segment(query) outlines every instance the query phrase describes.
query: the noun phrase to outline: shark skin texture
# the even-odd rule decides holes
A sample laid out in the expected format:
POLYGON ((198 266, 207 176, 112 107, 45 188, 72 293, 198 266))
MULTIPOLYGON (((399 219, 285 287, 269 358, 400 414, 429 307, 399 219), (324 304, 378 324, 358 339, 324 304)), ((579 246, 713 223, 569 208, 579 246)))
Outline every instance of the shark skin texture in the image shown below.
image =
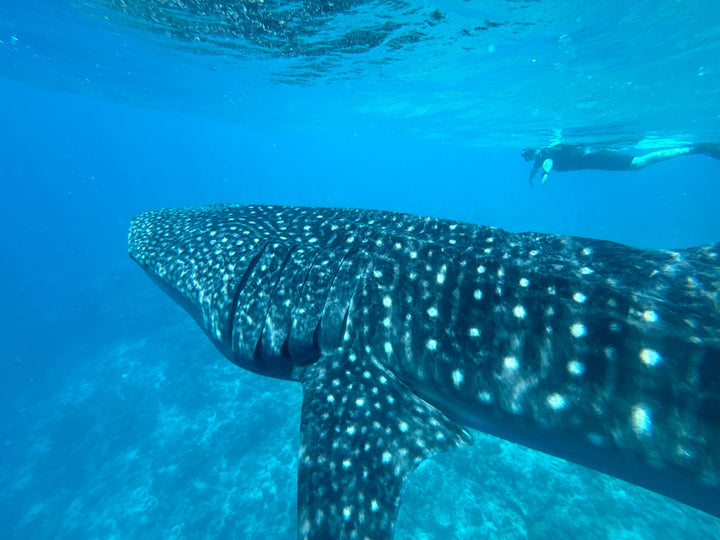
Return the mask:
POLYGON ((639 485, 720 517, 720 244, 679 250, 641 250, 612 242, 540 233, 512 233, 496 228, 384 211, 327 208, 216 205, 145 212, 134 219, 129 230, 129 255, 160 287, 189 312, 220 352, 236 365, 258 374, 302 383, 303 391, 298 478, 298 533, 300 538, 391 538, 404 479, 426 458, 472 443, 469 426, 639 485))

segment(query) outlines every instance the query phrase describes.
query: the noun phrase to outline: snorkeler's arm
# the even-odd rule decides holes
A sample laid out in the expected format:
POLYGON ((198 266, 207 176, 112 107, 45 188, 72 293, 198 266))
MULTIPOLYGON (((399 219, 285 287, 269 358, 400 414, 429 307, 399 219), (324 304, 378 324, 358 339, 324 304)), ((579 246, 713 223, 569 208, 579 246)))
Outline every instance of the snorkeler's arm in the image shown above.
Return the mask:
POLYGON ((529 182, 532 187, 533 184, 533 179, 536 174, 540 168, 542 161, 539 157, 534 162, 533 166, 530 172, 529 178, 529 182))

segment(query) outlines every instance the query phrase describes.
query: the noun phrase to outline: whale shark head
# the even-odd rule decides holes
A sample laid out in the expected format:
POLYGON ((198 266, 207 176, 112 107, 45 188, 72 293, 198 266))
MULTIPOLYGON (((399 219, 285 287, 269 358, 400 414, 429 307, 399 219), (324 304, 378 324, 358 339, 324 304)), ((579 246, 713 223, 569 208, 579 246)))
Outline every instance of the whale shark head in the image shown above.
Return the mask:
POLYGON ((339 231, 336 223, 324 222, 323 213, 312 209, 301 210, 265 207, 208 206, 188 209, 167 209, 144 213, 132 222, 129 235, 130 255, 167 293, 189 312, 221 352, 235 363, 253 372, 280 378, 294 378, 293 369, 314 362, 324 352, 338 347, 345 328, 348 310, 359 278, 364 269, 363 259, 339 231))
POLYGON ((534 233, 513 234, 494 228, 388 212, 345 209, 223 205, 146 212, 132 222, 129 235, 129 255, 195 319, 215 345, 231 362, 256 373, 300 382, 303 387, 298 478, 298 526, 301 538, 386 538, 391 535, 404 479, 425 458, 472 442, 464 424, 639 484, 720 516, 720 260, 718 245, 675 251, 645 251, 609 242, 534 233))

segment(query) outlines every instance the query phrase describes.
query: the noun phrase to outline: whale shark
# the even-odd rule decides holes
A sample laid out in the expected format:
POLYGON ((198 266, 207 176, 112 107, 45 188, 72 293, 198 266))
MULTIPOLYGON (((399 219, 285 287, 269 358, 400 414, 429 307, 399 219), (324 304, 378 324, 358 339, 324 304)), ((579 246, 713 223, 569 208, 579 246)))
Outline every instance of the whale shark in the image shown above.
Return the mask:
POLYGON ((129 256, 167 293, 190 314, 221 353, 237 366, 261 375, 300 382, 303 392, 297 484, 297 525, 299 538, 391 538, 404 480, 424 459, 474 442, 469 429, 477 429, 628 481, 720 517, 720 244, 675 250, 644 250, 608 241, 538 233, 513 233, 497 228, 387 211, 308 207, 214 205, 145 212, 133 219, 129 231, 129 256))

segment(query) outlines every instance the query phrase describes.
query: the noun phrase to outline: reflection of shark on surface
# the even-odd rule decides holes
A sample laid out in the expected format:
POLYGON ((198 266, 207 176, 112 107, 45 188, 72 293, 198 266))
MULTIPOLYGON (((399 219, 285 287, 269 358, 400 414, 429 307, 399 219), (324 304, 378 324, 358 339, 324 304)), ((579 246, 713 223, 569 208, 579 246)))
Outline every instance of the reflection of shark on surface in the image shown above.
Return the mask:
POLYGON ((424 458, 472 442, 462 423, 640 485, 720 517, 720 245, 674 251, 645 251, 605 241, 531 233, 513 234, 500 229, 381 211, 260 206, 212 206, 143 213, 131 223, 129 255, 191 314, 222 353, 238 365, 256 373, 303 383, 298 486, 298 528, 300 538, 382 538, 391 536, 403 480, 424 458))

